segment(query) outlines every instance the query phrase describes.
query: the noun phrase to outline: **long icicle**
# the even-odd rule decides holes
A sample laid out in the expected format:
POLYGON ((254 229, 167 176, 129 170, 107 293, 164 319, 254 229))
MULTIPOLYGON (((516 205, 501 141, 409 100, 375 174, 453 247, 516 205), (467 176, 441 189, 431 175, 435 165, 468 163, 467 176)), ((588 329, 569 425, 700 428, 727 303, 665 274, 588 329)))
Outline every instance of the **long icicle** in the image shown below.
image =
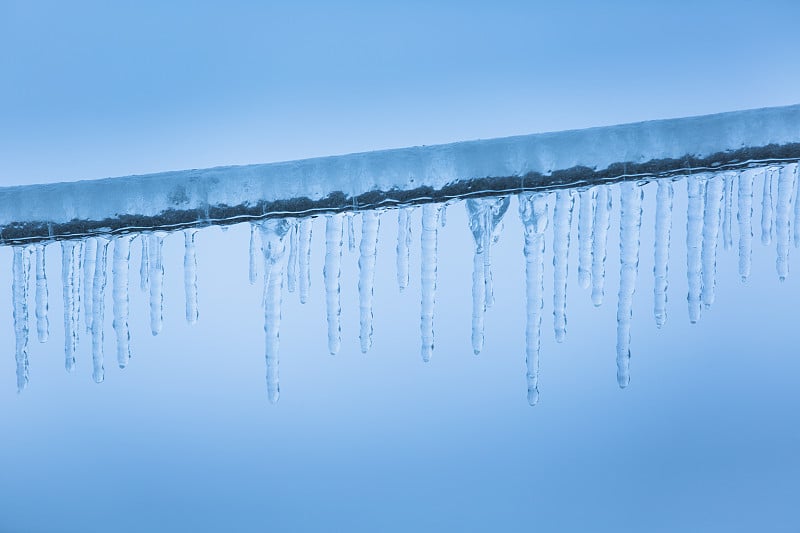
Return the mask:
POLYGON ((668 267, 674 191, 672 182, 667 179, 658 180, 655 234, 654 273, 654 314, 656 325, 659 329, 665 324, 667 316, 668 267))
POLYGON ((777 251, 776 268, 780 281, 784 281, 788 275, 789 271, 789 265, 788 261, 791 236, 790 217, 792 195, 795 184, 794 166, 786 165, 780 169, 778 184, 778 198, 776 212, 776 229, 777 251))
POLYGON ((112 269, 113 328, 115 332, 116 340, 117 363, 120 368, 126 368, 131 356, 129 322, 129 314, 130 300, 129 295, 130 247, 132 238, 126 234, 115 238, 114 243, 112 269))
POLYGON ((620 280, 617 316, 617 380, 620 388, 626 388, 630 381, 630 360, 631 326, 634 294, 638 268, 642 211, 643 190, 634 182, 624 182, 620 184, 621 198, 620 233, 620 280))
POLYGON ((184 230, 184 278, 185 300, 185 317, 188 324, 195 324, 199 318, 198 297, 197 270, 196 243, 196 230, 184 230))
POLYGON ((795 177, 796 191, 794 210, 794 225, 793 223, 794 233, 793 238, 795 247, 800 247, 800 164, 795 164, 794 167, 793 173, 795 177))
POLYGON ((771 244, 773 233, 773 189, 772 185, 773 179, 773 170, 771 167, 763 171, 763 188, 762 197, 761 230, 762 228, 761 240, 762 244, 767 245, 771 244))
POLYGON ((604 298, 605 272, 605 266, 607 254, 607 238, 610 227, 610 216, 612 205, 612 197, 609 193, 609 188, 605 185, 597 186, 595 216, 593 225, 592 254, 592 302, 595 307, 601 306, 604 298))
POLYGON ((701 253, 702 269, 702 279, 701 300, 707 310, 713 305, 715 297, 716 271, 717 252, 723 194, 723 181, 718 177, 712 177, 706 182, 704 219, 703 223, 703 241, 701 253))
POLYGON ((149 289, 150 262, 149 251, 149 239, 147 234, 140 234, 139 237, 141 241, 141 261, 139 275, 140 273, 140 288, 142 292, 147 292, 149 289))
POLYGON ((340 279, 341 275, 341 262, 343 247, 343 215, 334 214, 327 217, 326 222, 326 252, 323 273, 326 297, 326 308, 328 331, 328 347, 331 355, 337 355, 341 345, 341 325, 340 321, 341 309, 340 295, 341 291, 340 279))
POLYGON ((740 277, 743 282, 747 280, 750 274, 752 259, 752 246, 753 234, 752 221, 753 209, 752 205, 753 199, 753 193, 754 175, 752 170, 746 170, 739 173, 738 178, 738 190, 737 194, 738 202, 738 209, 737 216, 739 227, 738 266, 738 270, 740 277))
POLYGON ((104 338, 103 334, 104 318, 104 292, 106 283, 107 251, 108 241, 103 238, 97 238, 95 272, 92 288, 92 297, 93 301, 92 308, 92 353, 93 371, 92 375, 93 379, 96 383, 100 383, 104 381, 103 352, 103 346, 104 338))
POLYGON ((553 244, 554 256, 553 260, 554 270, 554 322, 555 338, 558 343, 563 342, 565 338, 567 321, 566 315, 567 297, 568 258, 569 252, 572 215, 574 200, 571 190, 558 190, 556 194, 556 204, 554 214, 554 240, 553 244))
POLYGON ((579 288, 588 289, 591 283, 592 240, 594 214, 596 199, 596 188, 581 191, 580 196, 579 218, 578 223, 578 242, 579 254, 578 277, 579 288))
POLYGON ((43 343, 47 341, 49 336, 49 321, 48 314, 49 302, 48 287, 46 273, 46 257, 44 244, 37 244, 35 247, 36 259, 36 290, 35 297, 36 305, 37 333, 39 342, 43 343))
POLYGON ((286 220, 269 219, 260 223, 261 248, 264 261, 265 303, 264 316, 266 375, 268 398, 271 403, 277 402, 280 394, 279 377, 279 329, 281 318, 281 308, 283 276, 286 253, 286 237, 290 228, 290 223, 286 220))
POLYGON ((421 353, 423 361, 429 362, 434 348, 434 313, 438 263, 438 252, 439 204, 424 204, 422 211, 421 254, 421 317, 420 324, 422 344, 421 353))
POLYGON ((359 271, 359 280, 358 284, 360 315, 360 344, 362 353, 366 353, 372 345, 373 329, 373 300, 375 269, 380 221, 378 213, 374 210, 363 212, 361 216, 362 224, 362 233, 360 245, 360 254, 358 263, 359 271))
POLYGON ((287 290, 291 293, 295 292, 297 286, 299 251, 299 229, 296 218, 289 221, 290 226, 288 243, 289 249, 287 271, 287 290))
POLYGON ((85 240, 83 259, 83 289, 84 311, 84 317, 87 333, 91 333, 92 329, 93 312, 92 308, 93 304, 93 284, 97 253, 97 243, 96 239, 91 237, 85 240))
POLYGON ((257 223, 251 221, 250 226, 249 253, 249 267, 248 274, 249 282, 251 285, 255 284, 258 278, 258 270, 256 258, 257 258, 256 251, 258 246, 256 241, 257 237, 257 223))
POLYGON ((84 241, 80 241, 74 248, 71 260, 72 265, 71 270, 72 275, 73 301, 73 308, 75 340, 73 351, 76 351, 80 338, 80 325, 83 293, 82 280, 82 270, 83 258, 85 246, 84 241))
POLYGON ((78 326, 75 314, 75 303, 74 299, 75 293, 74 284, 74 262, 76 243, 71 241, 61 241, 62 265, 62 293, 64 313, 64 329, 65 367, 67 371, 72 371, 75 363, 76 338, 76 334, 78 326))
POLYGON ((307 302, 311 281, 310 273, 311 245, 313 220, 310 216, 301 220, 299 227, 299 267, 299 291, 300 301, 303 305, 307 302))
POLYGON ((412 235, 410 221, 412 208, 405 207, 398 209, 398 230, 396 251, 397 253, 397 280, 399 289, 401 292, 405 290, 409 282, 409 265, 410 247, 412 239, 412 235))
POLYGON ((22 392, 28 384, 28 376, 29 366, 28 357, 29 323, 28 292, 30 264, 30 251, 27 247, 15 246, 13 251, 12 278, 13 315, 15 338, 15 354, 17 391, 22 392))
POLYGON ((526 374, 528 403, 532 406, 538 402, 539 359, 541 344, 541 330, 543 310, 545 232, 547 225, 547 196, 543 193, 524 193, 519 196, 519 212, 524 228, 524 247, 526 286, 526 374))
POLYGON ((687 180, 688 197, 687 220, 687 272, 688 294, 687 298, 690 323, 695 323, 699 320, 701 311, 702 267, 701 256, 702 252, 703 202, 703 196, 704 182, 702 178, 690 176, 687 180))
POLYGON ((733 246, 732 220, 733 207, 734 175, 731 171, 724 174, 724 206, 723 229, 723 235, 724 249, 729 251, 733 246))
POLYGON ((149 276, 150 280, 149 287, 150 321, 152 335, 155 336, 159 334, 162 328, 163 320, 163 280, 164 276, 163 253, 163 236, 152 232, 148 237, 149 241, 149 251, 150 255, 149 262, 150 266, 149 271, 149 276))

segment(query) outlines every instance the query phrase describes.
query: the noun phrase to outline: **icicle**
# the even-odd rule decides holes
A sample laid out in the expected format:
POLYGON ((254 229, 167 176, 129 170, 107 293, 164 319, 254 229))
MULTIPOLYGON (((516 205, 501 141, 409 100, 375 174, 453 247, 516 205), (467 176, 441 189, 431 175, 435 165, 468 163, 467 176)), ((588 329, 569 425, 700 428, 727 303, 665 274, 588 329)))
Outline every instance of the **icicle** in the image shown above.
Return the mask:
POLYGON ((341 289, 340 284, 342 251, 343 245, 343 224, 342 215, 327 215, 326 224, 326 252, 323 273, 325 286, 328 333, 328 347, 331 355, 337 354, 341 345, 341 326, 340 322, 341 308, 340 295, 341 289))
POLYGON ((707 309, 713 306, 716 277, 716 262, 721 210, 723 197, 723 182, 717 177, 713 177, 707 181, 706 187, 705 208, 703 226, 703 239, 701 255, 702 267, 702 279, 701 300, 707 309))
POLYGON ((199 318, 198 301, 197 270, 196 245, 195 242, 196 234, 196 230, 186 230, 184 233, 185 246, 184 257, 184 277, 185 299, 185 311, 186 321, 190 324, 195 324, 199 318))
POLYGON ((617 379, 619 387, 626 388, 630 381, 630 351, 633 298, 638 270, 642 208, 643 190, 632 182, 624 182, 620 184, 621 198, 620 233, 620 280, 617 316, 617 379))
POLYGON ((610 227, 610 215, 612 207, 612 197, 607 186, 598 186, 596 196, 596 207, 593 228, 594 230, 592 242, 592 302, 596 307, 601 305, 604 297, 605 265, 607 254, 607 238, 610 227))
POLYGON ((83 289, 82 284, 81 266, 83 263, 84 247, 84 242, 80 240, 73 250, 73 255, 71 259, 71 264, 73 296, 73 303, 74 307, 73 311, 75 330, 75 340, 74 349, 77 349, 80 336, 80 326, 79 328, 81 314, 83 289))
POLYGON ((147 234, 140 234, 139 237, 141 241, 141 254, 140 277, 140 287, 143 292, 147 292, 149 288, 150 261, 149 256, 149 240, 147 234))
POLYGON ((688 199, 687 226, 687 269, 689 318, 691 323, 695 323, 699 320, 701 311, 702 265, 701 261, 703 217, 703 195, 704 183, 701 178, 691 176, 687 179, 688 199))
POLYGON ((355 231, 354 224, 354 213, 350 212, 346 214, 347 225, 348 251, 351 253, 355 251, 356 247, 355 231))
POLYGON ((286 220, 269 219, 260 223, 261 248, 264 260, 265 304, 265 343, 266 377, 269 402, 274 403, 278 401, 280 392, 278 366, 279 368, 279 329, 281 317, 281 305, 284 263, 286 254, 286 237, 290 229, 290 223, 286 220))
POLYGON ((473 301, 471 339, 473 351, 475 355, 479 354, 483 347, 484 341, 484 317, 486 309, 486 292, 483 253, 475 251, 473 265, 472 288, 472 297, 473 301))
POLYGON ((397 253, 397 278, 399 289, 402 293, 408 285, 409 281, 409 268, 410 246, 412 238, 410 219, 412 208, 398 208, 398 228, 397 245, 396 249, 397 253))
POLYGON ((75 362, 75 351, 77 346, 76 335, 78 326, 75 314, 74 264, 76 246, 75 242, 66 241, 62 241, 61 245, 62 259, 62 291, 64 315, 65 368, 69 371, 73 370, 75 362))
POLYGON ((439 204, 424 204, 422 211, 421 254, 421 319, 420 323, 422 343, 421 353, 424 362, 430 361, 434 347, 434 312, 438 262, 437 251, 438 246, 439 204))
POLYGON ((448 204, 445 203, 441 204, 440 213, 440 224, 441 228, 445 228, 446 227, 447 219, 447 205, 448 204))
POLYGON ((93 375, 93 379, 96 383, 100 383, 104 380, 103 355, 103 348, 104 302, 104 292, 106 283, 107 251, 108 241, 103 238, 98 238, 96 248, 96 259, 92 289, 92 300, 93 298, 92 311, 93 316, 91 321, 93 375))
POLYGON ((672 182, 667 179, 658 180, 655 233, 654 274, 654 314, 657 327, 661 327, 665 324, 667 315, 666 307, 667 301, 669 252, 672 221, 673 198, 674 194, 672 182))
POLYGON ((724 192, 724 201, 725 209, 724 214, 723 231, 724 249, 727 250, 733 247, 732 225, 733 211, 733 194, 734 174, 730 172, 724 174, 725 187, 724 192))
POLYGON ((93 283, 95 267, 97 255, 97 243, 96 239, 91 237, 85 240, 84 250, 83 265, 84 313, 87 332, 91 334, 93 315, 92 309, 93 303, 93 283))
POLYGON ((554 320, 555 338, 558 343, 565 341, 567 320, 566 320, 568 261, 572 216, 574 200, 571 190, 558 190, 556 194, 556 204, 554 214, 554 241, 553 245, 554 255, 553 261, 554 269, 554 320))
POLYGON ((763 173, 763 178, 762 215, 761 221, 762 233, 761 238, 762 244, 767 245, 771 243, 773 234, 773 192, 772 188, 773 174, 773 168, 768 168, 763 173))
POLYGON ((754 177, 752 171, 748 170, 739 173, 738 178, 738 210, 737 217, 739 225, 739 274, 743 282, 747 280, 750 274, 751 267, 752 247, 753 232, 752 223, 752 218, 753 210, 752 206, 753 196, 753 187, 754 177))
POLYGON ((588 289, 591 283, 592 241, 592 229, 596 198, 596 188, 581 191, 580 196, 580 202, 578 228, 579 262, 578 271, 579 286, 583 289, 588 289))
POLYGON ((287 274, 287 288, 289 292, 294 292, 296 288, 297 284, 298 269, 299 229, 296 218, 289 221, 290 226, 289 241, 289 250, 287 274))
POLYGON ((800 164, 793 164, 793 174, 795 178, 796 189, 797 189, 794 208, 794 222, 793 226, 794 230, 794 243, 795 247, 800 247, 800 180, 798 174, 800 174, 799 167, 800 169, 800 164))
POLYGON ((257 234, 257 223, 251 221, 250 226, 249 253, 249 282, 251 285, 255 284, 258 277, 258 273, 256 257, 256 250, 258 246, 256 242, 257 234))
POLYGON ((163 317, 163 290, 162 288, 164 275, 163 256, 163 237, 155 233, 148 234, 149 243, 148 246, 150 255, 149 262, 149 284, 150 316, 151 332, 153 336, 158 335, 162 329, 163 317))
POLYGON ((49 336, 48 301, 48 287, 46 273, 45 246, 42 243, 35 246, 36 256, 36 294, 35 292, 36 308, 35 312, 37 321, 38 342, 42 343, 46 342, 49 336))
POLYGON ((312 218, 308 217, 301 220, 299 232, 299 268, 300 286, 299 290, 301 303, 307 303, 308 295, 311 281, 310 274, 311 241, 312 235, 312 218))
POLYGON ((529 404, 533 406, 538 402, 539 396, 538 386, 539 360, 541 341, 541 327, 543 311, 545 233, 547 225, 547 209, 546 194, 540 193, 524 193, 519 196, 519 212, 524 228, 525 241, 524 246, 526 285, 526 362, 527 396, 529 404))
POLYGON ((372 344, 373 326, 373 297, 375 268, 380 220, 377 211, 364 211, 361 216, 362 226, 362 233, 360 247, 360 255, 358 263, 359 269, 359 280, 358 287, 360 307, 360 341, 362 353, 366 353, 372 344))
POLYGON ((117 361, 120 368, 125 368, 131 356, 129 322, 129 292, 130 248, 132 238, 126 235, 115 237, 114 242, 112 270, 113 328, 116 335, 117 361))
POLYGON ((15 245, 13 252, 12 275, 13 316, 15 336, 15 354, 17 389, 20 393, 28 383, 28 370, 29 366, 28 358, 29 325, 28 294, 30 263, 30 249, 15 245))
POLYGON ((788 275, 789 268, 788 259, 790 242, 791 238, 790 233, 790 215, 792 195, 795 184, 794 168, 786 164, 780 170, 778 185, 778 197, 776 213, 776 225, 777 253, 776 268, 780 281, 784 281, 788 275))

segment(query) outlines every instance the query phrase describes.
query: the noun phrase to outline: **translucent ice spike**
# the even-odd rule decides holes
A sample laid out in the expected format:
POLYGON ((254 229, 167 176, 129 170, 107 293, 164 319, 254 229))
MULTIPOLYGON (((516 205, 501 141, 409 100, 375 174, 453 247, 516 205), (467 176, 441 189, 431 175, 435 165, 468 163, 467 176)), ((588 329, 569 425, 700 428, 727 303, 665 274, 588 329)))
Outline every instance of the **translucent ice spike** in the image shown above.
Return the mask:
POLYGON ((778 198, 776 212, 776 227, 777 253, 776 268, 780 281, 784 281, 788 275, 789 268, 788 260, 790 241, 790 212, 792 195, 795 184, 795 174, 796 165, 785 165, 780 170, 778 182, 778 198))
POLYGON ((104 293, 106 282, 107 256, 107 251, 108 241, 103 238, 97 238, 95 273, 92 288, 92 300, 93 298, 92 311, 93 312, 91 333, 92 337, 92 346, 93 380, 97 383, 101 383, 104 379, 104 371, 103 362, 104 356, 103 351, 104 331, 103 333, 104 317, 104 293))
POLYGON ((620 184, 621 196, 620 237, 620 280, 617 316, 617 379, 619 387, 624 388, 630 383, 630 351, 632 310, 633 298, 638 270, 643 190, 632 182, 624 182, 620 184))
POLYGON ((299 227, 299 284, 300 302, 304 304, 307 302, 311 282, 310 275, 311 242, 312 234, 312 219, 309 217, 301 220, 299 227))
POLYGON ((163 287, 162 289, 164 275, 163 254, 163 237, 155 233, 148 235, 149 242, 148 246, 150 255, 149 260, 149 275, 150 281, 149 286, 150 322, 152 335, 157 336, 162 329, 163 319, 163 287))
POLYGON ((65 367, 67 371, 72 371, 75 363, 75 353, 77 346, 77 337, 78 322, 76 314, 75 290, 74 285, 75 274, 74 270, 75 266, 76 244, 74 241, 61 241, 62 263, 62 291, 64 314, 65 367))
POLYGON ((81 313, 83 292, 82 283, 82 273, 81 266, 83 263, 83 258, 85 245, 81 240, 75 247, 73 251, 71 272, 72 276, 73 299, 75 324, 75 347, 77 350, 80 334, 80 319, 81 313))
POLYGON ((129 292, 130 248, 132 237, 124 235, 115 238, 114 243, 112 269, 113 327, 115 332, 116 342, 117 362, 120 368, 125 368, 131 356, 129 322, 129 309, 130 305, 129 292))
POLYGON ((28 351, 29 329, 28 293, 30 262, 30 249, 18 246, 13 249, 12 278, 13 317, 15 337, 15 354, 17 389, 20 393, 26 386, 28 382, 28 351))
POLYGON ((143 292, 147 292, 149 287, 150 262, 149 255, 149 240, 147 234, 140 234, 139 237, 141 241, 141 253, 140 276, 140 287, 143 292))
POLYGON ((770 168, 763 171, 763 186, 761 222, 762 233, 761 238, 762 244, 767 245, 771 243, 773 234, 773 189, 772 185, 773 179, 773 169, 770 168))
POLYGON ((290 292, 294 292, 297 286, 299 241, 298 225, 296 219, 289 220, 290 225, 289 236, 289 249, 287 271, 287 290, 290 292))
POLYGON ((434 347, 434 314, 438 259, 437 255, 439 219, 439 205, 433 204, 424 204, 422 211, 421 256, 421 319, 420 323, 422 344, 421 351, 422 359, 426 362, 430 361, 434 347))
POLYGON ((539 396, 538 386, 539 372, 539 360, 541 341, 541 327, 543 310, 545 231, 547 224, 547 195, 542 193, 524 193, 519 196, 519 212, 524 228, 524 248, 526 284, 526 363, 527 397, 529 404, 533 406, 538 402, 539 396))
POLYGON ((185 315, 186 319, 189 324, 195 324, 199 318, 198 301, 197 269, 196 246, 195 242, 196 234, 196 230, 184 230, 184 237, 185 244, 184 255, 184 277, 185 299, 185 315))
POLYGON ((360 315, 360 343, 362 353, 366 353, 372 345, 373 325, 373 295, 378 236, 380 221, 378 213, 374 211, 366 211, 361 214, 362 232, 360 247, 360 254, 358 263, 359 269, 359 280, 358 284, 360 315))
POLYGON ((732 222, 733 214, 733 196, 734 174, 730 172, 724 175, 724 181, 725 185, 724 192, 724 204, 723 233, 724 249, 727 250, 733 248, 732 222))
POLYGON ((750 274, 751 268, 753 231, 752 224, 753 207, 752 209, 754 175, 752 170, 746 170, 738 174, 738 209, 737 216, 739 228, 739 244, 738 248, 739 252, 738 258, 739 274, 742 281, 746 281, 750 274))
POLYGON ((701 311, 702 267, 701 259, 703 232, 702 234, 704 200, 703 195, 704 183, 702 178, 690 176, 687 180, 688 197, 687 220, 687 253, 688 309, 690 322, 695 323, 699 320, 701 311))
POLYGON ((84 313, 87 332, 91 334, 93 315, 92 309, 93 303, 93 284, 95 267, 97 256, 97 242, 95 238, 89 238, 85 240, 83 258, 83 287, 84 313))
POLYGON ((703 238, 701 254, 702 268, 702 279, 701 300, 707 309, 713 305, 715 295, 716 265, 721 209, 723 197, 723 181, 718 177, 713 177, 706 182, 705 201, 705 208, 703 224, 703 238))
POLYGON ((260 223, 261 248, 264 260, 265 295, 265 345, 266 375, 268 398, 271 403, 277 402, 280 394, 278 366, 279 362, 278 354, 279 346, 279 329, 281 317, 281 306, 283 275, 286 252, 286 240, 291 224, 286 220, 270 219, 260 223))
POLYGON ((667 315, 666 307, 667 301, 669 252, 672 221, 673 198, 674 194, 672 182, 665 179, 658 181, 656 215, 655 236, 654 271, 654 314, 656 325, 660 328, 665 324, 667 315))
POLYGON ((250 227, 249 252, 249 282, 251 285, 256 283, 258 277, 257 258, 256 251, 258 246, 256 241, 257 237, 257 223, 251 222, 250 227))
POLYGON ((328 329, 328 347, 331 355, 337 354, 341 345, 341 326, 340 322, 341 308, 340 296, 341 288, 340 284, 342 251, 343 247, 343 224, 342 215, 329 215, 326 220, 326 252, 323 272, 326 297, 326 309, 328 329))
POLYGON ((554 322, 555 338, 557 342, 563 342, 565 338, 567 321, 566 316, 566 299, 568 268, 568 258, 570 242, 570 233, 574 200, 572 190, 558 190, 556 194, 556 202, 554 214, 554 241, 553 245, 554 255, 553 261, 554 269, 554 322))
POLYGON ((354 221, 354 213, 347 213, 346 216, 347 225, 348 247, 348 251, 352 253, 356 248, 356 243, 354 221))
POLYGON ((612 205, 612 198, 608 186, 598 186, 596 194, 596 206, 593 226, 592 251, 592 301, 594 306, 601 306, 604 297, 605 265, 607 254, 607 238, 610 225, 610 216, 612 205))
POLYGON ((578 228, 578 237, 579 257, 578 274, 579 286, 583 289, 588 289, 591 284, 592 237, 592 229, 596 198, 596 190, 594 188, 586 190, 580 192, 580 202, 578 228))
POLYGON ((37 244, 35 247, 36 259, 36 290, 35 295, 36 307, 35 311, 37 322, 37 327, 38 341, 42 343, 46 342, 49 336, 48 301, 48 287, 46 273, 45 252, 45 248, 44 244, 37 244))
POLYGON ((410 221, 412 208, 400 208, 398 211, 398 228, 397 245, 396 249, 397 253, 397 278, 399 289, 402 293, 408 285, 409 281, 409 265, 410 247, 412 236, 410 221))
POLYGON ((793 167, 793 173, 795 181, 796 193, 794 208, 794 222, 793 226, 794 230, 794 243, 795 247, 800 247, 800 178, 800 165, 796 164, 793 167))

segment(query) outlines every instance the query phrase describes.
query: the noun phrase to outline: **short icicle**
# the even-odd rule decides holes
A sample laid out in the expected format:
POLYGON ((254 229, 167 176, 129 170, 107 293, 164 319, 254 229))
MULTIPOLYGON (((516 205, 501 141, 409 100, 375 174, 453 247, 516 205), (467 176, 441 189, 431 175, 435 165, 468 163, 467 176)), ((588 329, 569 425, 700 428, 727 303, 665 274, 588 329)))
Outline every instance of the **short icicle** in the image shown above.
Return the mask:
POLYGON ((104 238, 97 238, 95 271, 92 288, 92 311, 93 315, 91 324, 92 346, 93 380, 97 383, 103 382, 104 378, 103 354, 104 331, 104 293, 106 284, 107 254, 108 241, 104 238))
POLYGON ((29 338, 29 320, 28 291, 30 271, 30 249, 20 246, 15 246, 13 250, 12 278, 13 317, 15 337, 15 354, 17 391, 22 392, 28 384, 29 376, 28 346, 29 338))
POLYGON ((519 212, 524 228, 524 248, 526 287, 526 331, 525 335, 527 395, 528 403, 532 406, 537 404, 539 397, 538 383, 539 377, 539 359, 541 344, 541 330, 543 310, 545 232, 547 225, 547 197, 545 193, 522 193, 519 197, 519 212))
POLYGON ((753 232, 752 223, 753 209, 752 205, 753 199, 753 193, 754 175, 752 170, 746 170, 739 173, 738 178, 738 190, 737 194, 738 208, 737 216, 739 228, 738 263, 738 270, 740 277, 743 282, 749 278, 752 260, 752 241, 754 236, 753 232))
POLYGON ((553 259, 554 273, 554 296, 553 300, 554 306, 554 320, 555 340, 560 343, 564 341, 566 335, 567 317, 566 319, 568 262, 572 216, 574 201, 572 190, 558 190, 556 194, 556 203, 554 213, 554 238, 553 247, 554 255, 553 259))
POLYGON ((46 273, 46 252, 44 243, 35 245, 36 263, 36 290, 35 295, 36 307, 35 311, 37 322, 37 329, 38 341, 41 343, 47 342, 49 335, 49 319, 48 317, 49 303, 48 287, 46 273))
POLYGON ((607 238, 610 227, 610 216, 612 205, 612 197, 609 191, 609 187, 605 185, 597 186, 595 213, 593 227, 592 252, 592 302, 595 307, 601 306, 604 298, 605 266, 607 254, 607 238))
POLYGON ((299 250, 299 228, 296 219, 292 219, 288 222, 290 223, 289 238, 289 248, 287 272, 287 290, 291 293, 295 292, 297 286, 299 250))
POLYGON ((185 300, 185 317, 188 324, 195 324, 198 320, 199 316, 198 299, 197 268, 196 245, 196 230, 184 230, 184 278, 185 300))
POLYGON ((668 179, 658 180, 655 232, 654 273, 654 314, 656 326, 660 328, 665 324, 667 315, 666 307, 667 303, 669 253, 672 221, 673 200, 674 194, 672 181, 668 179))
POLYGON ((361 216, 362 230, 359 261, 358 260, 359 274, 358 290, 359 296, 360 318, 360 345, 362 353, 366 353, 372 345, 373 329, 373 296, 376 258, 380 220, 378 212, 372 210, 363 212, 361 216))
POLYGON ((794 231, 793 238, 795 247, 800 247, 800 164, 793 164, 793 174, 795 178, 795 184, 796 192, 794 208, 794 220, 793 227, 794 231))
POLYGON ((596 188, 580 191, 580 201, 578 227, 578 244, 579 252, 578 279, 579 287, 583 289, 588 289, 591 283, 592 241, 593 223, 596 199, 596 188))
POLYGON ((724 174, 724 205, 723 228, 723 245, 725 250, 730 250, 733 246, 733 235, 732 228, 734 179, 735 175, 731 171, 724 174))
POLYGON ((398 230, 396 251, 397 253, 397 280, 399 289, 401 292, 405 290, 409 283, 409 266, 410 248, 412 237, 410 219, 413 208, 405 207, 398 209, 398 230))
POLYGON ((140 234, 139 237, 141 241, 141 250, 140 279, 140 288, 142 292, 147 292, 149 289, 150 262, 149 253, 149 239, 147 234, 140 234))
POLYGON ((299 287, 299 292, 300 302, 304 305, 307 301, 311 283, 310 272, 311 245, 313 221, 311 217, 306 217, 300 221, 299 228, 299 248, 298 252, 299 287))
POLYGON ((249 281, 251 285, 255 284, 258 278, 257 256, 256 251, 258 247, 257 240, 257 223, 251 221, 250 226, 249 253, 249 269, 248 273, 249 281))
POLYGON ((706 183, 704 216, 703 225, 703 240, 701 253, 702 271, 702 280, 701 299, 706 309, 710 308, 714 303, 715 295, 717 251, 723 195, 723 181, 718 177, 712 177, 706 183))
POLYGON ((795 175, 796 165, 785 165, 780 170, 778 181, 778 195, 776 213, 776 244, 777 250, 776 269, 780 281, 784 281, 788 275, 789 271, 789 252, 791 237, 790 215, 793 190, 795 186, 795 175))
POLYGON ((75 314, 75 290, 73 285, 75 276, 74 272, 76 243, 73 241, 62 241, 61 245, 62 261, 61 265, 62 269, 62 294, 64 313, 64 329, 65 367, 67 371, 71 372, 74 368, 77 343, 76 335, 78 326, 75 314))
POLYGON ((83 289, 84 311, 84 317, 87 333, 91 333, 92 329, 93 312, 92 308, 93 304, 93 286, 94 274, 97 256, 97 239, 90 237, 85 240, 83 258, 83 289))
POLYGON ((355 225, 354 227, 354 213, 348 212, 346 215, 347 228, 348 246, 348 251, 351 253, 356 250, 355 225))
POLYGON ((420 322, 422 346, 421 353, 423 361, 430 362, 434 347, 434 313, 438 263, 438 250, 439 204, 425 204, 422 209, 421 254, 421 318, 420 322))
POLYGON ((323 271, 326 299, 326 308, 328 332, 328 347, 331 355, 336 355, 339 351, 341 344, 341 325, 340 321, 341 313, 341 288, 340 284, 341 270, 341 262, 343 247, 343 215, 337 214, 327 215, 326 222, 326 251, 323 271))
POLYGON ((286 239, 290 229, 290 222, 284 219, 269 219, 260 223, 261 248, 264 261, 265 305, 265 323, 264 327, 265 337, 266 376, 268 397, 269 401, 274 404, 278 401, 280 393, 279 378, 279 329, 281 318, 281 307, 284 265, 286 254, 286 239))
POLYGON ((620 184, 621 196, 620 237, 620 277, 619 296, 617 314, 617 380, 620 388, 626 388, 630 381, 630 359, 631 327, 633 303, 639 258, 640 236, 642 213, 643 190, 634 182, 624 182, 620 184))
POLYGON ((148 246, 150 255, 149 260, 149 294, 150 316, 151 333, 154 337, 159 334, 162 328, 163 320, 163 282, 164 276, 163 253, 163 236, 156 233, 152 233, 148 235, 149 242, 148 246))
POLYGON ((761 238, 762 245, 769 245, 772 240, 774 228, 773 227, 773 219, 774 215, 773 206, 773 167, 763 170, 763 185, 762 200, 761 227, 762 231, 761 238))
POLYGON ((702 234, 704 200, 703 196, 704 182, 702 178, 689 176, 687 180, 688 199, 687 218, 687 271, 688 293, 687 297, 689 318, 691 323, 695 323, 699 320, 701 312, 702 266, 701 258, 703 233, 702 234))
POLYGON ((130 250, 132 237, 125 235, 115 237, 114 242, 112 266, 113 328, 115 332, 116 342, 117 363, 120 368, 126 368, 131 356, 129 322, 129 314, 130 300, 129 296, 130 260, 130 250))

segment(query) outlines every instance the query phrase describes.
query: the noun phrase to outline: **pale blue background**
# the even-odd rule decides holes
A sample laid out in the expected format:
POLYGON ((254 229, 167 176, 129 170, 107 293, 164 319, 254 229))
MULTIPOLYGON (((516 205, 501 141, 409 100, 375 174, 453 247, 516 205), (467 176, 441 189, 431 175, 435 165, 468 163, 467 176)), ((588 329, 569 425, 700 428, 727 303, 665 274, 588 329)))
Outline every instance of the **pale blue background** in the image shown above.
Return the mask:
MULTIPOLYGON (((525 402, 521 235, 514 200, 494 256, 497 304, 487 317, 486 348, 476 359, 469 345, 471 241, 462 204, 450 207, 441 243, 434 358, 427 366, 419 358, 418 212, 415 216, 411 287, 400 295, 394 275, 395 213, 383 215, 375 292, 375 346, 365 357, 357 349, 356 256, 345 252, 343 282, 343 349, 335 359, 327 355, 322 284, 322 224, 315 223, 312 298, 304 308, 287 294, 281 331, 281 400, 275 407, 265 397, 261 288, 247 284, 247 227, 198 233, 200 324, 190 328, 183 320, 182 236, 166 239, 166 319, 162 335, 150 337, 146 297, 137 290, 138 246, 132 269, 132 327, 134 358, 125 372, 114 368, 110 297, 106 303, 106 384, 93 385, 85 334, 75 377, 63 372, 58 246, 49 247, 51 339, 45 346, 31 340, 31 386, 19 396, 15 392, 10 292, 11 249, 0 248, 0 308, 0 339, 7 355, 0 359, 0 531, 285 530, 796 531, 800 443, 796 311, 800 280, 795 269, 783 285, 775 278, 775 250, 756 244, 752 279, 746 286, 738 282, 735 251, 720 252, 717 304, 696 327, 688 325, 685 298, 685 186, 677 186, 668 325, 658 332, 652 322, 652 186, 648 186, 639 281, 635 298, 631 387, 623 392, 616 387, 614 358, 618 222, 611 224, 606 305, 596 311, 576 284, 575 247, 571 256, 567 343, 552 341, 551 270, 548 258, 540 405, 532 409, 525 402)), ((558 8, 524 5, 423 4, 272 7, 187 4, 168 7, 0 3, 0 184, 6 185, 283 159, 774 105, 797 103, 798 6, 792 2, 765 4, 699 3, 648 5, 560 3, 558 8)))

